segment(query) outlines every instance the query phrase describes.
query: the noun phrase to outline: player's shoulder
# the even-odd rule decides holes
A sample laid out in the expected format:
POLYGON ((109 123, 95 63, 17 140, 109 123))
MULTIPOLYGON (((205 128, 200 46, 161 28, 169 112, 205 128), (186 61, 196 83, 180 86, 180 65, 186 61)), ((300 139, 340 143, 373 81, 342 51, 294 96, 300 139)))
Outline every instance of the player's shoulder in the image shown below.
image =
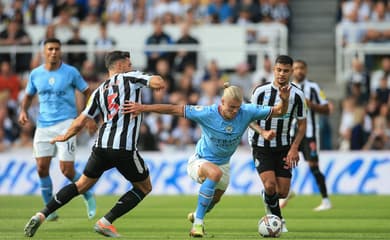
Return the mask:
POLYGON ((63 62, 62 62, 59 70, 61 71, 74 73, 79 74, 80 74, 78 69, 75 67, 67 63, 63 62))
POLYGON ((35 68, 31 70, 30 75, 39 74, 44 71, 45 71, 44 64, 40 64, 42 65, 38 66, 35 68))
POLYGON ((320 85, 316 82, 312 80, 307 80, 307 84, 312 88, 320 88, 320 85))
POLYGON ((271 88, 272 84, 271 82, 266 82, 261 84, 260 84, 255 87, 252 93, 253 94, 260 91, 263 91, 268 88, 271 88))

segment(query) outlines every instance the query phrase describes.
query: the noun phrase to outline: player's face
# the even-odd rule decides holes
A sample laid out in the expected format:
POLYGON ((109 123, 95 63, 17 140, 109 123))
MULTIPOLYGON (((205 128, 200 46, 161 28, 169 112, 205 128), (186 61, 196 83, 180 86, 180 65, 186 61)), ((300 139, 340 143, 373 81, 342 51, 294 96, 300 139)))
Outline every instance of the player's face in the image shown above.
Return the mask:
POLYGON ((131 58, 126 58, 122 60, 120 64, 122 65, 120 65, 121 67, 121 72, 128 72, 132 70, 132 63, 130 59, 131 58))
POLYGON ((307 70, 303 63, 299 62, 295 62, 293 65, 293 75, 294 79, 298 81, 298 82, 302 82, 306 77, 307 70))
POLYGON ((289 83, 289 79, 292 73, 292 66, 289 64, 285 64, 277 63, 274 67, 274 78, 276 83, 280 86, 284 86, 288 84, 289 83))
POLYGON ((46 61, 47 62, 51 64, 55 64, 59 62, 61 57, 61 49, 60 44, 56 43, 47 43, 44 47, 44 53, 46 61))
POLYGON ((225 98, 221 100, 221 113, 224 118, 229 120, 234 118, 238 112, 240 108, 241 104, 242 101, 239 101, 235 99, 225 98))

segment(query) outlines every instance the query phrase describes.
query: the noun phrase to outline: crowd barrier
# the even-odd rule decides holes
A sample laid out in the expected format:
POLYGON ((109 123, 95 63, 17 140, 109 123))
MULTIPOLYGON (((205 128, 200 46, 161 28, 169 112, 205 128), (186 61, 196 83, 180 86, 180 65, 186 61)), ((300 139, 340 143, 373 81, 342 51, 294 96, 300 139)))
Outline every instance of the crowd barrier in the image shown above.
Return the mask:
MULTIPOLYGON (((326 177, 329 194, 390 194, 390 151, 349 152, 329 151, 322 151, 320 157, 320 167, 326 177)), ((196 194, 199 186, 188 177, 186 172, 187 158, 193 154, 193 148, 177 150, 173 148, 158 152, 140 152, 149 167, 153 188, 152 194, 158 195, 173 194, 196 194)), ((35 161, 32 156, 32 149, 16 149, 0 153, 0 195, 39 195, 40 191, 35 161)), ((227 194, 259 194, 262 189, 262 185, 254 167, 249 147, 241 147, 233 156, 231 162, 231 179, 227 194)), ((105 172, 94 188, 95 193, 99 195, 122 194, 132 186, 115 170, 105 172)), ((293 171, 292 188, 297 194, 311 194, 318 193, 318 189, 307 165, 304 161, 300 161, 298 167, 293 171)), ((69 183, 60 172, 57 159, 53 159, 50 169, 55 191, 69 183)), ((81 173, 89 155, 91 149, 84 148, 78 148, 76 166, 81 173)))

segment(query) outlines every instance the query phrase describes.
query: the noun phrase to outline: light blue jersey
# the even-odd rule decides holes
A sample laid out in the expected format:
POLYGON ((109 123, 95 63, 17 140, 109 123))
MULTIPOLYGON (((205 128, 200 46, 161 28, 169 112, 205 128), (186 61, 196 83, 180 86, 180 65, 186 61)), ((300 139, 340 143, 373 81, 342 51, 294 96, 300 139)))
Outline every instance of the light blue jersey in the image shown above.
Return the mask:
POLYGON ((75 90, 77 89, 82 92, 83 92, 89 87, 77 69, 67 64, 62 63, 59 68, 53 71, 49 71, 42 65, 34 69, 30 74, 28 83, 26 89, 26 94, 32 96, 38 93, 39 109, 39 114, 37 122, 37 127, 46 127, 54 125, 59 122, 77 117, 78 114, 75 99, 75 90))
POLYGON ((231 120, 227 120, 222 117, 218 110, 218 105, 216 104, 209 106, 197 106, 185 105, 185 117, 198 123, 202 130, 202 135, 196 146, 196 152, 200 158, 203 158, 215 164, 220 165, 228 163, 231 157, 237 148, 241 141, 242 136, 250 123, 255 120, 259 120, 268 119, 272 111, 272 107, 252 104, 242 104, 235 118, 231 120))

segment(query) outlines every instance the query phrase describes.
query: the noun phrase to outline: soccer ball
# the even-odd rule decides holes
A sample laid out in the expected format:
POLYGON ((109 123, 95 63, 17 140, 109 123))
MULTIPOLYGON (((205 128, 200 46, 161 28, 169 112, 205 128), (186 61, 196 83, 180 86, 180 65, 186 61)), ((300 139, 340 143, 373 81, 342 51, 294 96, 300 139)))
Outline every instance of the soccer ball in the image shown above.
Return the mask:
POLYGON ((258 231, 261 237, 271 237, 276 238, 280 237, 282 230, 282 223, 281 219, 277 216, 276 215, 268 214, 261 218, 258 223, 258 231))

